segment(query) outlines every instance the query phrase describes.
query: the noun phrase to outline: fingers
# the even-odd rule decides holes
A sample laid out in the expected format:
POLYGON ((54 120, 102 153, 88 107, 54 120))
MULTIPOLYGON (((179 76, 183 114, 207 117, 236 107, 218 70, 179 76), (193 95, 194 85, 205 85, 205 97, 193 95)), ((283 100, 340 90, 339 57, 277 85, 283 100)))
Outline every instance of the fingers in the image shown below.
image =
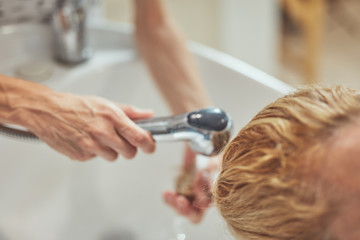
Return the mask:
POLYGON ((129 105, 117 104, 119 111, 116 111, 116 114, 110 118, 113 122, 117 135, 124 141, 115 149, 123 149, 124 154, 128 158, 132 158, 136 152, 128 146, 130 145, 136 148, 140 148, 143 152, 148 153, 154 152, 155 148, 155 143, 150 132, 146 131, 135 124, 132 120, 139 119, 149 118, 153 117, 153 112, 150 110, 142 110, 129 105), (131 152, 125 150, 131 149, 131 152), (125 144, 127 147, 123 148, 125 144))
POLYGON ((101 139, 102 142, 107 146, 108 146, 118 153, 120 155, 127 159, 131 159, 135 157, 137 153, 137 148, 132 145, 124 139, 121 135, 117 133, 115 129, 113 129, 114 133, 114 134, 111 135, 111 137, 101 139))
POLYGON ((188 218, 191 222, 195 223, 199 223, 205 215, 206 210, 210 207, 212 202, 211 185, 211 177, 210 172, 205 170, 197 173, 196 177, 193 183, 193 192, 195 196, 194 200, 189 200, 189 199, 173 191, 168 191, 164 192, 163 197, 165 202, 170 206, 179 214, 188 218))
POLYGON ((180 201, 178 201, 180 195, 172 191, 166 191, 165 193, 164 191, 163 197, 164 201, 175 210, 178 211, 176 212, 183 215, 190 211, 190 204, 187 202, 180 199, 180 201))
POLYGON ((164 201, 178 213, 179 214, 188 217, 188 216, 192 209, 191 206, 190 202, 187 199, 180 195, 172 191, 166 191, 168 192, 164 192, 163 197, 164 201))
POLYGON ((143 152, 148 153, 152 153, 155 149, 155 143, 152 137, 151 133, 141 128, 134 123, 131 119, 137 119, 148 118, 153 116, 153 112, 149 110, 141 110, 131 106, 126 105, 118 104, 119 108, 123 111, 118 111, 116 116, 113 119, 115 126, 116 131, 118 135, 128 142, 132 146, 140 148, 143 152))
POLYGON ((110 141, 106 138, 100 139, 87 139, 80 142, 79 145, 81 149, 78 153, 72 154, 71 159, 76 160, 84 161, 97 156, 101 157, 109 161, 115 161, 118 157, 118 155, 122 155, 123 157, 128 159, 133 158, 136 154, 136 148, 132 146, 125 141, 117 137, 113 137, 114 141, 110 141))
POLYGON ((132 120, 146 119, 151 118, 154 116, 154 112, 152 110, 142 109, 137 108, 129 105, 119 104, 118 103, 118 107, 123 110, 124 113, 132 120))
POLYGON ((153 112, 149 110, 143 110, 127 105, 117 104, 101 99, 93 98, 96 102, 96 108, 100 109, 97 115, 91 117, 92 124, 87 125, 86 131, 94 141, 93 143, 84 143, 82 147, 85 150, 111 161, 116 159, 120 155, 128 159, 134 158, 137 152, 137 148, 139 148, 146 153, 152 153, 155 149, 155 143, 151 134, 135 124, 131 119, 140 119, 153 117, 153 112))
MULTIPOLYGON (((101 144, 101 142, 97 140, 90 137, 86 138, 84 138, 77 143, 80 149, 83 154, 82 155, 94 156, 97 155, 107 160, 112 161, 116 160, 118 156, 118 153, 109 147, 105 145, 101 144)), ((86 160, 88 159, 84 159, 82 160, 86 160)))
POLYGON ((130 144, 135 147, 139 147, 143 152, 147 153, 151 153, 155 151, 155 143, 150 132, 146 131, 135 124, 134 122, 127 118, 123 118, 120 120, 118 120, 116 128, 117 133, 121 136, 130 144))
POLYGON ((176 193, 172 191, 167 191, 163 193, 163 198, 165 202, 166 203, 175 210, 178 214, 183 216, 187 218, 192 222, 194 223, 198 223, 202 220, 205 213, 206 209, 200 208, 190 203, 190 201, 183 196, 179 195, 176 193))
POLYGON ((95 145, 91 152, 109 161, 115 161, 118 157, 118 153, 112 149, 108 147, 97 145, 95 145))
MULTIPOLYGON (((155 144, 152 138, 151 134, 140 128, 136 126, 131 126, 135 124, 129 119, 127 124, 122 123, 122 127, 120 131, 114 128, 113 124, 103 124, 106 126, 97 126, 94 129, 88 130, 89 136, 88 138, 84 138, 80 143, 74 143, 84 152, 89 152, 100 156, 107 160, 112 161, 117 159, 118 155, 120 155, 127 159, 131 159, 134 158, 137 152, 137 147, 139 147, 145 152, 150 153, 155 150, 155 144)), ((122 119, 121 121, 127 121, 123 119, 122 119)))
POLYGON ((137 152, 137 148, 141 148, 145 153, 152 153, 155 149, 155 143, 150 133, 139 127, 131 120, 127 117, 125 113, 118 108, 114 107, 115 112, 113 111, 105 111, 96 122, 89 125, 86 130, 97 144, 93 152, 109 160, 113 160, 119 154, 128 159, 134 158, 137 152))

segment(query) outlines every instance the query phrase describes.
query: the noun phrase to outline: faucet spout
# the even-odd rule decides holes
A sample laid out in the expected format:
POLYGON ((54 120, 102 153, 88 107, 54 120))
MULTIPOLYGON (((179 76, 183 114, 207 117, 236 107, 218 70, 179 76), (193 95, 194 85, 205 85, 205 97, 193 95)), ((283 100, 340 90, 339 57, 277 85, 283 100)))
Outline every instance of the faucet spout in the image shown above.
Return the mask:
POLYGON ((52 26, 54 41, 54 56, 59 61, 66 64, 73 65, 84 62, 90 58, 92 54, 92 50, 88 44, 87 18, 88 10, 88 4, 86 0, 58 0, 54 11, 52 15, 52 26))

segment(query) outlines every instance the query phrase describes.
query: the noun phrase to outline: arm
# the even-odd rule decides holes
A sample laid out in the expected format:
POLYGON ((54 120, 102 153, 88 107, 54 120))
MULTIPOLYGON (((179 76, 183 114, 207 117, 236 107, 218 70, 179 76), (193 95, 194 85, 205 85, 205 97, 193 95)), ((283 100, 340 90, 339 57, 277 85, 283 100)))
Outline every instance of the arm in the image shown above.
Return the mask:
POLYGON ((186 41, 179 30, 175 26, 160 0, 135 0, 135 11, 136 39, 139 50, 145 60, 149 70, 152 75, 154 80, 170 107, 174 114, 178 114, 206 107, 212 104, 211 103, 197 69, 193 58, 186 45, 186 41))
POLYGON ((141 111, 129 106, 117 104, 98 97, 81 96, 65 93, 58 93, 43 85, 5 76, 0 75, 0 123, 7 123, 20 125, 32 132, 54 149, 72 159, 83 160, 89 159, 98 155, 108 160, 115 160, 119 153, 126 158, 131 158, 135 156, 138 146, 145 152, 150 152, 154 151, 155 145, 150 134, 137 126, 131 119, 144 118, 152 117, 152 112, 146 111, 141 111))
MULTIPOLYGON (((198 109, 210 106, 211 102, 198 72, 191 54, 187 48, 186 41, 179 30, 175 26, 170 17, 166 12, 161 0, 134 0, 135 6, 135 11, 136 39, 139 51, 144 59, 153 78, 168 104, 174 114, 179 114, 198 109)), ((185 216, 195 223, 200 222, 211 203, 209 179, 205 177, 206 173, 209 169, 197 173, 193 183, 193 189, 195 197, 194 202, 174 191, 166 191, 163 195, 165 202, 181 215, 185 216)), ((195 153, 188 147, 186 147, 183 164, 183 170, 195 168, 195 153)))

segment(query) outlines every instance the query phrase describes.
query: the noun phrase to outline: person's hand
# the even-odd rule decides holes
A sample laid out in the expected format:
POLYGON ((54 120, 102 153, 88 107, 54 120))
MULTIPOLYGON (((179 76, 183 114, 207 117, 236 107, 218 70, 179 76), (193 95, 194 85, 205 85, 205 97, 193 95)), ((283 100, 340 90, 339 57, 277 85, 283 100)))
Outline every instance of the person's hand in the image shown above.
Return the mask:
POLYGON ((136 155, 138 147, 148 154, 155 150, 155 143, 150 133, 137 126, 132 120, 150 118, 153 116, 152 111, 142 110, 126 105, 116 104, 100 97, 80 96, 71 94, 50 92, 43 95, 41 101, 37 98, 34 105, 29 101, 23 101, 21 108, 24 109, 21 114, 25 127, 54 149, 72 159, 83 161, 98 156, 111 161, 117 159, 118 155, 128 159, 132 158, 136 155))
MULTIPOLYGON (((201 170, 197 170, 194 178, 194 182, 192 183, 193 199, 190 199, 180 194, 175 191, 170 190, 163 192, 163 198, 166 203, 171 207, 180 215, 184 216, 194 223, 199 223, 203 218, 207 210, 211 206, 212 200, 212 196, 211 191, 213 179, 213 174, 218 168, 218 163, 215 164, 215 160, 212 161, 207 168, 201 170)), ((192 168, 196 168, 196 163, 195 161, 196 155, 188 146, 185 152, 184 163, 183 167, 185 171, 192 168)))

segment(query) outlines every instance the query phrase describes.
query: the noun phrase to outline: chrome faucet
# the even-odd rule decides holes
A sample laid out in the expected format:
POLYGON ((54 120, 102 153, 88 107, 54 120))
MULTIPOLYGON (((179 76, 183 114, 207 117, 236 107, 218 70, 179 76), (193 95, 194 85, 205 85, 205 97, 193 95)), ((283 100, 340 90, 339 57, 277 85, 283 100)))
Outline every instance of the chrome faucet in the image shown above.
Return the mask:
POLYGON ((92 51, 88 44, 87 18, 89 5, 87 0, 57 0, 55 9, 52 15, 51 23, 53 31, 54 43, 54 55, 57 60, 63 63, 71 65, 77 64, 85 61, 91 57, 92 51))

